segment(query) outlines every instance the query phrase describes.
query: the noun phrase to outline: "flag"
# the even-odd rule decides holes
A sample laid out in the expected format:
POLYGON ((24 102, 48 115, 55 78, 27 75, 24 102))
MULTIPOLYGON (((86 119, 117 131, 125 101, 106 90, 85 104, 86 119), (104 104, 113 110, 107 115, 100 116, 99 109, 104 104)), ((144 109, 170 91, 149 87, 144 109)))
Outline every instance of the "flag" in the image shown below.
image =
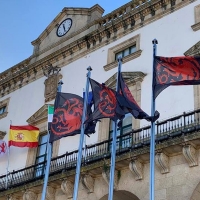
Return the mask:
POLYGON ((54 106, 50 105, 48 105, 48 130, 52 129, 51 128, 51 124, 53 119, 54 110, 54 106))
POLYGON ((183 56, 179 57, 163 57, 155 56, 154 63, 154 75, 153 80, 154 98, 155 98, 165 89, 171 85, 196 85, 200 84, 200 57, 193 57, 189 56, 187 57, 183 56))
POLYGON ((7 152, 7 146, 5 141, 1 140, 0 141, 0 156, 6 154, 7 152))
POLYGON ((125 114, 118 104, 116 96, 116 91, 113 90, 103 84, 101 84, 90 78, 90 82, 92 90, 93 96, 94 106, 94 110, 93 112, 85 122, 86 123, 93 122, 91 121, 97 120, 103 118, 109 118, 115 121, 123 118, 125 114))
POLYGON ((14 126, 10 125, 10 130, 8 142, 8 146, 27 147, 37 147, 38 145, 39 128, 35 127, 31 125, 18 126, 14 126))
POLYGON ((63 137, 75 135, 80 133, 81 129, 82 117, 84 104, 83 103, 83 98, 77 95, 69 93, 64 93, 58 92, 55 100, 54 109, 55 109, 52 122, 51 129, 50 138, 50 142, 52 142, 59 139, 63 137))
POLYGON ((129 113, 130 113, 137 119, 145 119, 148 121, 156 121, 159 117, 159 113, 156 111, 153 117, 150 116, 142 110, 135 100, 130 91, 128 87, 124 81, 121 73, 118 73, 118 89, 117 98, 120 105, 126 114, 129 113))

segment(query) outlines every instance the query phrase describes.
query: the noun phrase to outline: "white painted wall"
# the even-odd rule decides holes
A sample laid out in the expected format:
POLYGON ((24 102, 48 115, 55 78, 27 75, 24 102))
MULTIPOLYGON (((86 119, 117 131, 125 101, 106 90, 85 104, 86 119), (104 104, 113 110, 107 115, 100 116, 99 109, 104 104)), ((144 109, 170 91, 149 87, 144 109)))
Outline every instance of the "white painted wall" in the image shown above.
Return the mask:
MULTIPOLYGON (((140 71, 147 74, 142 83, 142 94, 141 106, 143 110, 150 114, 151 106, 151 90, 152 53, 152 39, 156 38, 159 42, 157 51, 157 55, 166 56, 180 56, 193 45, 199 41, 199 31, 195 32, 190 28, 194 23, 194 7, 200 3, 200 0, 199 0, 181 9, 142 28, 133 32, 126 36, 114 42, 95 51, 80 59, 73 62, 62 68, 63 82, 62 92, 67 92, 77 94, 82 96, 83 88, 85 88, 87 68, 90 65, 93 69, 91 77, 100 83, 104 82, 117 72, 117 67, 109 71, 104 71, 103 66, 107 64, 107 55, 108 49, 140 33, 140 45, 142 52, 142 56, 122 65, 122 71, 140 71)), ((9 132, 10 119, 13 125, 21 125, 26 124, 26 120, 37 111, 40 107, 44 105, 44 85, 45 77, 44 77, 0 99, 1 101, 8 97, 11 97, 8 110, 8 116, 0 120, 0 130, 9 132)), ((158 97, 156 101, 156 109, 161 113, 160 120, 179 114, 185 111, 194 109, 193 86, 178 86, 174 87, 170 87, 163 91, 158 97)), ((11 147, 10 160, 10 171, 25 167, 27 152, 27 148, 23 148, 11 147)), ((79 135, 76 136, 64 138, 60 140, 59 155, 72 150, 78 149, 79 139, 79 135)), ((5 156, 0 158, 0 174, 4 174, 6 171, 7 159, 5 156)), ((86 143, 91 144, 97 142, 98 135, 97 133, 88 138, 86 136, 86 143)), ((144 120, 141 121, 141 126, 149 124, 144 120)), ((3 140, 7 141, 8 133, 3 140)))

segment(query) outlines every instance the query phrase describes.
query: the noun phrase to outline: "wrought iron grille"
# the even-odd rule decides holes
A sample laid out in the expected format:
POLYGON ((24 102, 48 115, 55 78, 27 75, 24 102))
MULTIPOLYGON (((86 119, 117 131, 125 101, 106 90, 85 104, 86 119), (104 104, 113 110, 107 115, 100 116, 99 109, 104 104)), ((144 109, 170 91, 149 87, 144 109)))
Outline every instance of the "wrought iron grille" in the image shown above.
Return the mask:
MULTIPOLYGON (((156 123, 156 142, 157 144, 169 139, 169 138, 180 137, 191 133, 200 130, 200 109, 190 112, 184 113, 175 117, 156 123)), ((2 191, 25 184, 44 178, 44 171, 40 170, 40 166, 44 167, 46 164, 46 162, 42 162, 35 165, 11 172, 9 174, 0 176, 0 191, 2 191)), ((118 137, 117 139, 124 141, 117 148, 117 154, 122 154, 131 151, 135 149, 150 145, 150 132, 151 126, 147 126, 142 128, 129 132, 118 137)), ((85 153, 82 157, 82 166, 90 164, 111 156, 110 147, 111 142, 112 144, 112 139, 91 145, 86 146, 85 153)), ((74 151, 68 152, 51 160, 50 171, 50 176, 52 176, 66 170, 75 169, 78 155, 78 150, 74 151)))

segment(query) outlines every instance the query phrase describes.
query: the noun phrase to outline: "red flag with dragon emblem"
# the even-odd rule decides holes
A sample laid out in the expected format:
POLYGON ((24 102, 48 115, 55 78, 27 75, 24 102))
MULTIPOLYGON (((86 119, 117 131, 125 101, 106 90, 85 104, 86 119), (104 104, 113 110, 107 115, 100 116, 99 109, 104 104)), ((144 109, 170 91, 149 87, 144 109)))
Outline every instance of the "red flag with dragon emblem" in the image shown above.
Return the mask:
MULTIPOLYGON (((78 134, 80 134, 81 130, 82 118, 83 112, 84 102, 83 98, 77 95, 69 93, 64 93, 58 92, 55 100, 54 109, 53 119, 51 125, 50 143, 51 142, 52 142, 59 139, 63 137, 72 136, 78 134)), ((85 134, 90 134, 95 132, 95 127, 91 130, 87 125, 86 129, 85 134)))
POLYGON ((145 119, 148 121, 154 121, 158 119, 159 117, 159 113, 160 112, 156 111, 153 117, 150 116, 142 110, 135 100, 128 87, 124 81, 121 73, 119 73, 118 76, 118 90, 119 90, 117 98, 120 105, 125 112, 127 115, 127 113, 131 113, 136 119, 145 119))
POLYGON ((200 84, 200 57, 185 56, 177 57, 163 57, 155 56, 154 69, 154 84, 153 82, 154 96, 155 98, 165 89, 170 86, 189 85, 196 85, 200 84))
POLYGON ((1 140, 0 141, 0 156, 6 154, 7 152, 7 146, 5 141, 1 140))
POLYGON ((103 84, 101 84, 90 78, 90 82, 92 90, 93 96, 94 106, 94 110, 93 112, 85 122, 86 123, 103 118, 109 118, 115 121, 123 118, 125 114, 123 110, 120 107, 117 101, 116 95, 116 91, 115 91, 108 87, 103 84))

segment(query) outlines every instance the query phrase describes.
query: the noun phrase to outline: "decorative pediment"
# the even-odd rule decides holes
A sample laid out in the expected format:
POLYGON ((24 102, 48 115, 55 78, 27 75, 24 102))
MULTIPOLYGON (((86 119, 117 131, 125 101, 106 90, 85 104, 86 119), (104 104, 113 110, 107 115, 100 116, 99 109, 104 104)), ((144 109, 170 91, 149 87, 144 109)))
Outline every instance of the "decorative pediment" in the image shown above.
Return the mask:
POLYGON ((3 139, 6 134, 6 132, 0 131, 0 140, 3 139))
MULTIPOLYGON (((104 11, 102 7, 97 4, 90 8, 68 8, 66 7, 62 9, 62 10, 55 18, 40 35, 36 40, 32 41, 32 45, 34 46, 34 53, 36 54, 40 51, 44 50, 47 47, 57 43, 60 41, 66 41, 64 40, 68 38, 68 36, 80 30, 84 27, 96 20, 101 18, 104 11), (68 27, 68 22, 66 22, 67 24, 64 24, 64 29, 67 29, 66 33, 59 36, 57 35, 57 31, 60 24, 67 19, 71 20, 70 21, 70 28, 68 27)), ((62 31, 63 29, 63 25, 62 25, 60 30, 62 31)))
POLYGON ((198 42, 189 49, 183 54, 186 56, 200 56, 200 41, 198 42))
MULTIPOLYGON (((28 119, 27 120, 28 123, 34 125, 41 124, 39 123, 45 122, 47 121, 48 113, 48 105, 46 104, 44 105, 37 111, 28 119)), ((54 104, 48 104, 52 106, 54 104)))
MULTIPOLYGON (((122 72, 122 77, 123 75, 124 80, 128 86, 131 85, 135 84, 136 82, 140 80, 140 81, 144 80, 142 79, 147 75, 142 72, 122 72)), ((113 89, 117 88, 116 87, 117 73, 116 73, 106 81, 105 84, 109 87, 113 89)))

